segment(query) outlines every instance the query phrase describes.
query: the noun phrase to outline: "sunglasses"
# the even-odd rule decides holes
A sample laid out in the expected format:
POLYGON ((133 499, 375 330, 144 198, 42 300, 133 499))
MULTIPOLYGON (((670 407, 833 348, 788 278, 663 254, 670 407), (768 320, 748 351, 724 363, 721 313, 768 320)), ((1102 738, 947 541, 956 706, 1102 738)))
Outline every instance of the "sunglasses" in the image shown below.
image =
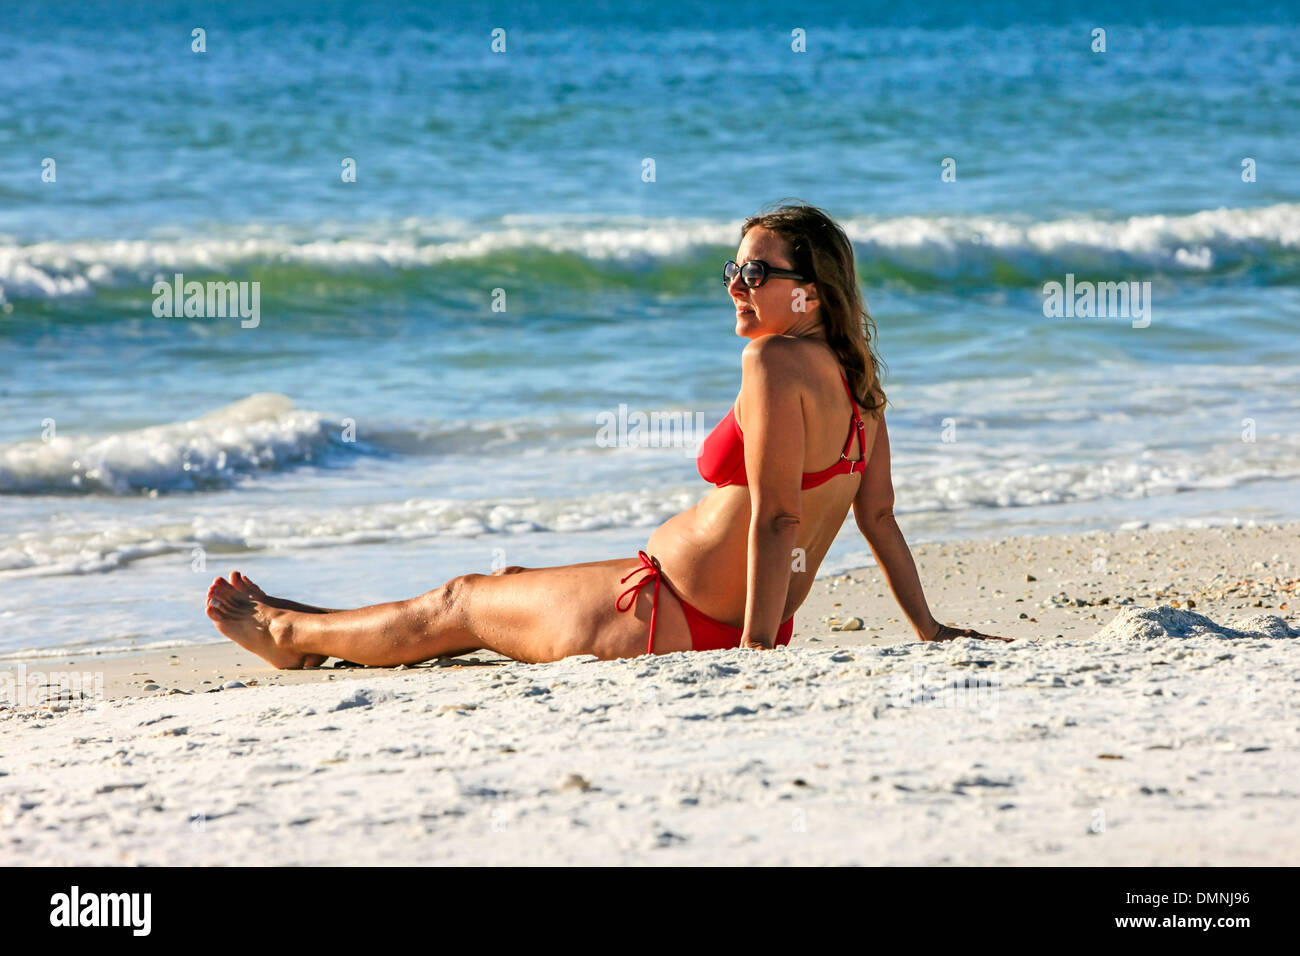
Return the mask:
POLYGON ((761 260, 749 260, 742 266, 738 266, 734 260, 729 260, 724 264, 723 275, 724 284, 730 284, 738 272, 748 288, 759 288, 769 277, 788 278, 804 281, 804 277, 798 273, 773 267, 761 260))

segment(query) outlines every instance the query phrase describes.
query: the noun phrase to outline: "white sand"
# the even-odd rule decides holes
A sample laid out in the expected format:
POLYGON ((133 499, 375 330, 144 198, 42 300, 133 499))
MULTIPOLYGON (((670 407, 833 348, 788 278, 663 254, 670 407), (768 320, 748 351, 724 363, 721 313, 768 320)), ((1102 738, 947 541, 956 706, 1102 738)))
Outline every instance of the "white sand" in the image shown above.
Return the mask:
POLYGON ((1101 608, 1109 623, 1091 638, 825 648, 815 643, 769 652, 733 651, 602 662, 579 658, 546 665, 417 669, 373 678, 98 701, 57 712, 29 708, 0 712, 0 864, 627 863, 660 864, 1295 864, 1300 858, 1300 724, 1297 720, 1300 632, 1271 614, 1240 615, 1226 631, 1192 611, 1101 608))

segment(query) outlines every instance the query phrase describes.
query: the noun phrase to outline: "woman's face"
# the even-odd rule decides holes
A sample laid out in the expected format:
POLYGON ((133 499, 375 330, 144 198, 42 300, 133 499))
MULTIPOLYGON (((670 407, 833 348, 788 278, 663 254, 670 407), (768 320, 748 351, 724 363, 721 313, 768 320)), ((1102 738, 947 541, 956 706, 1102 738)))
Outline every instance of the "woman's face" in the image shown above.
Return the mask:
MULTIPOLYGON (((751 339, 770 334, 799 334, 820 326, 819 304, 814 284, 793 279, 768 276, 759 288, 749 288, 738 272, 727 287, 736 309, 736 335, 751 339), (796 295, 796 290, 803 290, 803 295, 796 295)), ((751 260, 762 260, 773 268, 796 271, 784 239, 764 227, 757 226, 750 229, 742 239, 735 258, 739 267, 751 260)))

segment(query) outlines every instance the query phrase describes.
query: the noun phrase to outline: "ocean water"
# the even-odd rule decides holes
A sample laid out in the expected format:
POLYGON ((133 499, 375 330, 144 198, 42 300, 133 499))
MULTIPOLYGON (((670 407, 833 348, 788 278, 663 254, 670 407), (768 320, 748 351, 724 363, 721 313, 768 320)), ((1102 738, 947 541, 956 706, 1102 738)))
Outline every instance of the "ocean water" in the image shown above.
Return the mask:
MULTIPOLYGON (((63 8, 9 1, 0 35, 0 654, 68 653, 220 639, 202 612, 206 583, 238 566, 273 593, 336 606, 400 599, 493 563, 554 564, 635 554, 653 528, 709 490, 695 472, 694 445, 725 412, 738 387, 740 348, 719 267, 736 249, 740 220, 770 201, 793 196, 827 208, 849 231, 885 363, 897 511, 910 539, 1300 518, 1300 29, 1289 5, 1095 4, 1074 13, 1056 4, 976 3, 899 11, 883 4, 753 4, 702 11, 693 4, 452 6, 92 4, 63 8), (1074 280, 1150 283, 1150 320, 1044 315, 1044 284, 1074 280), (260 319, 155 316, 155 281, 257 282, 260 319), (601 437, 621 413, 677 415, 682 427, 659 447, 601 437), (1091 51, 1093 28, 1106 29, 1107 52, 1091 51), (805 30, 807 53, 791 51, 791 30, 805 30), (505 29, 506 52, 491 52, 493 29, 505 29), (193 29, 205 30, 206 52, 191 50, 193 29)), ((870 560, 850 519, 822 572, 870 560)))

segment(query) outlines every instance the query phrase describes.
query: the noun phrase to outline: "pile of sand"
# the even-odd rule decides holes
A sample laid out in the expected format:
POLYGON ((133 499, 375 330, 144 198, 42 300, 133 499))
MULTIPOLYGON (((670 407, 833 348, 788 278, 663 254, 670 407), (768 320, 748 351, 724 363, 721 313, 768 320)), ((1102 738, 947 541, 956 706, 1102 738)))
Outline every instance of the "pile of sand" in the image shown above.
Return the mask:
POLYGON ((1290 627, 1283 618, 1266 614, 1255 614, 1240 620, 1233 625, 1221 624, 1197 612, 1164 605, 1151 608, 1131 607, 1123 610, 1095 636, 1095 640, 1153 640, 1165 638, 1214 638, 1230 640, 1251 639, 1283 639, 1300 637, 1300 630, 1290 627))

